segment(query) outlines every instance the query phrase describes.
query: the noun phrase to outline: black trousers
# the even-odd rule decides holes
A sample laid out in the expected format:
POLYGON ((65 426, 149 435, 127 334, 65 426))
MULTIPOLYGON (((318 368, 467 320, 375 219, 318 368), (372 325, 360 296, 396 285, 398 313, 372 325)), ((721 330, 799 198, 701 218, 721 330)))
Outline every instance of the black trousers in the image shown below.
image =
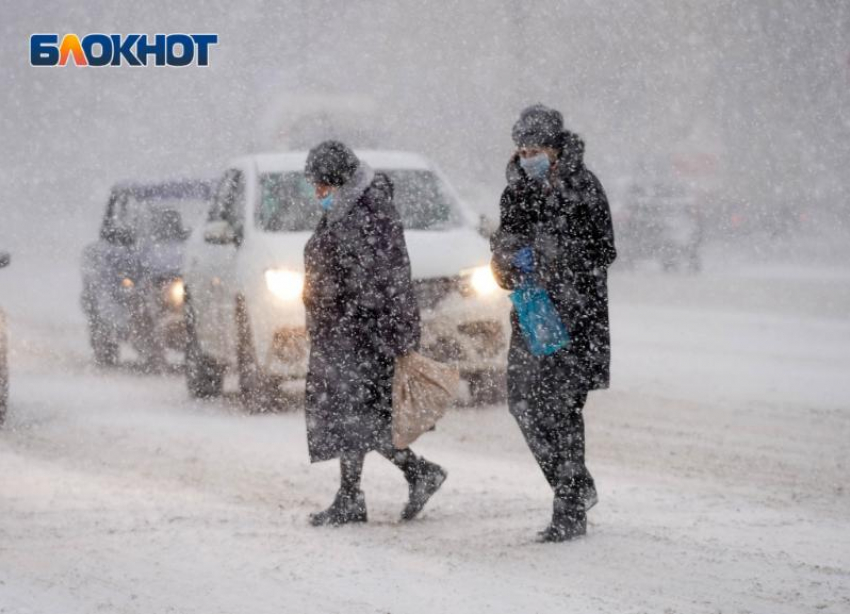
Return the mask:
MULTIPOLYGON (((420 459, 409 449, 399 449, 394 447, 390 438, 379 438, 376 450, 379 454, 391 462, 402 471, 408 482, 413 482, 420 464, 420 459)), ((359 491, 364 462, 366 453, 360 452, 347 452, 340 455, 341 490, 350 493, 359 491)))
POLYGON ((556 496, 577 502, 586 490, 595 487, 594 481, 585 464, 585 429, 583 413, 588 393, 584 387, 577 387, 569 356, 535 357, 514 343, 509 356, 508 381, 509 407, 521 430, 529 448, 556 496))

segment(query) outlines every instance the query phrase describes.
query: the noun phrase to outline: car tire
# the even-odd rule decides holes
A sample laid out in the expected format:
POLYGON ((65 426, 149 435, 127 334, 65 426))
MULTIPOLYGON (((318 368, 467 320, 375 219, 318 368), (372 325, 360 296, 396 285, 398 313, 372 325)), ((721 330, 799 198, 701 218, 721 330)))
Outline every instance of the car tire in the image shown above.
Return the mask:
POLYGON ((237 342, 237 364, 239 387, 240 393, 244 407, 251 413, 263 413, 281 406, 282 402, 280 391, 281 379, 264 373, 257 361, 249 319, 244 299, 240 297, 237 301, 236 312, 237 342))
POLYGON ((108 367, 114 366, 118 363, 119 357, 119 345, 111 333, 108 325, 100 320, 96 315, 92 315, 89 321, 90 343, 93 351, 95 363, 99 366, 108 367))
POLYGON ((161 332, 158 328, 155 318, 146 311, 137 316, 133 324, 133 328, 135 332, 133 346, 138 353, 141 360, 142 366, 145 371, 158 372, 167 367, 164 343, 161 338, 161 332))
POLYGON ((202 399, 212 398, 221 396, 223 389, 224 368, 211 358, 203 354, 197 336, 195 326, 195 314, 190 301, 187 288, 184 310, 187 339, 185 355, 185 369, 187 388, 191 397, 202 399))
POLYGON ((470 400, 470 405, 477 407, 500 404, 505 402, 507 398, 506 376, 505 372, 483 371, 470 373, 466 375, 469 390, 470 400))

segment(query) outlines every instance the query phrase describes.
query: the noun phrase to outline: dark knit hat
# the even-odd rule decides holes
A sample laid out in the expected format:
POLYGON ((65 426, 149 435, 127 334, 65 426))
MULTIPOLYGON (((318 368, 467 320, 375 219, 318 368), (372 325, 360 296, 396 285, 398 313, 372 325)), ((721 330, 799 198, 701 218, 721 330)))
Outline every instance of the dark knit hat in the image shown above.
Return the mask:
POLYGON ((547 107, 541 104, 535 104, 524 109, 512 129, 512 137, 517 147, 547 147, 560 150, 562 144, 563 120, 562 114, 558 111, 547 107))
POLYGON ((330 140, 323 142, 311 149, 308 155, 305 167, 305 175, 311 183, 337 187, 346 183, 352 176, 359 166, 360 162, 354 152, 346 145, 338 141, 330 140))

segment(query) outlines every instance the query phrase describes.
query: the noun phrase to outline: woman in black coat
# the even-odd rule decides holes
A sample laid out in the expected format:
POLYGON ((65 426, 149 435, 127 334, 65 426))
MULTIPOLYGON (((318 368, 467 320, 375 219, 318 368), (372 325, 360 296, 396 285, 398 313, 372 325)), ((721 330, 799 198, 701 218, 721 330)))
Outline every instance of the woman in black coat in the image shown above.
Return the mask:
POLYGON ((412 284, 410 266, 401 220, 393 204, 393 188, 388 176, 375 173, 344 144, 329 140, 312 149, 308 157, 305 171, 325 212, 305 249, 305 277, 304 300, 311 345, 306 390, 306 413, 309 451, 312 462, 340 458, 342 484, 331 507, 310 517, 314 526, 367 521, 365 499, 360 487, 364 456, 374 449, 402 470, 409 484, 410 498, 402 513, 402 520, 412 519, 442 484, 447 474, 442 468, 392 444, 392 383, 396 358, 418 348, 420 337, 420 316, 412 284))
POLYGON ((577 136, 565 130, 560 112, 537 104, 524 110, 513 129, 513 137, 518 149, 508 165, 508 184, 502 195, 500 227, 490 243, 493 251, 492 268, 499 284, 508 290, 518 287, 525 276, 532 279, 547 291, 572 339, 569 346, 549 356, 534 356, 528 349, 515 312, 512 316, 512 337, 508 360, 509 409, 516 419, 531 450, 555 494, 552 523, 540 534, 543 541, 564 541, 586 532, 586 511, 597 502, 596 486, 585 464, 583 408, 590 390, 608 387, 610 364, 607 270, 616 257, 610 210, 602 185, 583 162, 584 143, 577 136))

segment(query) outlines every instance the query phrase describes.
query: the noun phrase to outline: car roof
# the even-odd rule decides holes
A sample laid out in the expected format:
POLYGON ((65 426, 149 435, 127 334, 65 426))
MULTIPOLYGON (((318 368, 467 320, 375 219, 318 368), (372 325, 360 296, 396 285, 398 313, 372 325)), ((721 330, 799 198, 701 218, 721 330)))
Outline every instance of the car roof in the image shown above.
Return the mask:
MULTIPOLYGON (((361 159, 374 168, 381 169, 431 170, 433 165, 423 156, 414 152, 387 150, 355 150, 355 154, 361 159)), ((269 153, 257 154, 240 159, 244 161, 249 161, 255 164, 258 172, 262 173, 286 171, 303 171, 308 154, 306 150, 295 152, 269 153)))
POLYGON ((190 199, 199 199, 209 200, 212 196, 212 182, 204 180, 188 179, 147 183, 125 182, 115 184, 112 189, 113 193, 122 192, 128 192, 135 198, 139 200, 190 199))

